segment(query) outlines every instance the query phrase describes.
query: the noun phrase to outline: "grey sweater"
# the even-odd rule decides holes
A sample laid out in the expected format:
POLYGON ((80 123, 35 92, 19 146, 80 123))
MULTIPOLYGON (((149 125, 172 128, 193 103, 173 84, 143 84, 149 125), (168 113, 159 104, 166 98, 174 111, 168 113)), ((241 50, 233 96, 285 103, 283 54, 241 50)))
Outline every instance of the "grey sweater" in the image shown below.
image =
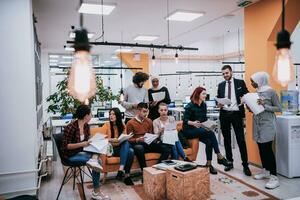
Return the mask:
POLYGON ((128 118, 134 118, 134 117, 136 114, 136 104, 140 103, 141 102, 148 103, 148 90, 145 88, 139 88, 134 85, 131 85, 124 89, 124 101, 120 104, 126 109, 125 113, 125 117, 128 118))
POLYGON ((268 90, 263 92, 258 92, 258 95, 264 100, 264 104, 265 110, 261 113, 257 115, 253 115, 253 138, 256 142, 260 143, 264 143, 268 142, 273 141, 276 133, 276 117, 275 112, 281 112, 281 107, 278 96, 275 90, 271 89, 268 90))

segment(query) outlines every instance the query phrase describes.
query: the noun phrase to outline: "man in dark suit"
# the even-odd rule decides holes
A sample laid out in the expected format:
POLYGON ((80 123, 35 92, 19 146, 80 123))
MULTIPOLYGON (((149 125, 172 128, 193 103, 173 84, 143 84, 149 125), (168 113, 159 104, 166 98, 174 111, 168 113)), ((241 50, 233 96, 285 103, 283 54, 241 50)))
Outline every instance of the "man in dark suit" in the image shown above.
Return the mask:
POLYGON ((232 165, 225 167, 224 171, 228 171, 233 169, 233 160, 231 142, 231 125, 233 126, 241 156, 244 174, 251 177, 251 172, 248 166, 248 160, 246 144, 245 140, 244 131, 243 118, 245 118, 245 110, 243 105, 241 105, 241 97, 245 94, 249 92, 244 81, 242 80, 233 78, 232 75, 233 74, 232 69, 230 65, 224 65, 222 68, 222 73, 225 80, 218 85, 218 89, 217 98, 227 98, 231 100, 231 104, 227 105, 217 104, 220 108, 220 119, 221 129, 224 139, 224 143, 226 154, 227 159, 232 162, 232 165))

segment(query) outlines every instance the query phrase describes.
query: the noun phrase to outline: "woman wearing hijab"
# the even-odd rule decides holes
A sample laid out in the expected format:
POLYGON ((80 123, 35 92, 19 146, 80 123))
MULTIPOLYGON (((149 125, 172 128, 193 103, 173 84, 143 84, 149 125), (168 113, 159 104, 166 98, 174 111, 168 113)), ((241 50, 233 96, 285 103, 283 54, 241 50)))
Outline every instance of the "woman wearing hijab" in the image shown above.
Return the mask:
POLYGON ((148 91, 149 103, 149 112, 148 119, 149 117, 152 121, 160 117, 160 115, 158 111, 159 105, 161 103, 170 104, 171 101, 170 98, 168 89, 165 87, 163 86, 162 88, 159 84, 159 77, 157 76, 153 76, 151 77, 152 89, 151 87, 148 91), (153 96, 158 94, 159 93, 160 93, 165 96, 164 97, 162 100, 156 101, 154 100, 153 96))
POLYGON ((273 189, 279 186, 279 181, 277 176, 276 167, 276 162, 274 154, 272 148, 272 144, 274 140, 276 132, 276 117, 275 112, 281 112, 281 108, 278 96, 276 93, 276 91, 269 86, 269 75, 265 72, 257 72, 251 76, 251 84, 256 90, 260 98, 258 99, 257 104, 264 106, 264 111, 256 115, 253 115, 253 139, 257 142, 260 156, 263 168, 262 171, 255 175, 254 174, 254 179, 260 180, 265 178, 269 179, 265 186, 268 189, 273 189))

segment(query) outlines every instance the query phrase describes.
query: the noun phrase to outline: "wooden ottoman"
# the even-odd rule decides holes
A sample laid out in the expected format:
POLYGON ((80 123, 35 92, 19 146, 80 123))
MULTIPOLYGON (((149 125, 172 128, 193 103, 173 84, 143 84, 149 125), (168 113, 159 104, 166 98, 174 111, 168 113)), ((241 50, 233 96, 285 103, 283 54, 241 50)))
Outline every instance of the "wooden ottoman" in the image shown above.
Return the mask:
POLYGON ((174 169, 168 169, 166 173, 166 177, 167 199, 170 200, 204 200, 209 198, 210 196, 210 176, 209 172, 207 168, 198 168, 186 172, 182 172, 174 169))
POLYGON ((152 200, 161 200, 166 199, 166 171, 160 170, 150 167, 146 167, 143 171, 143 184, 144 190, 148 198, 152 200))

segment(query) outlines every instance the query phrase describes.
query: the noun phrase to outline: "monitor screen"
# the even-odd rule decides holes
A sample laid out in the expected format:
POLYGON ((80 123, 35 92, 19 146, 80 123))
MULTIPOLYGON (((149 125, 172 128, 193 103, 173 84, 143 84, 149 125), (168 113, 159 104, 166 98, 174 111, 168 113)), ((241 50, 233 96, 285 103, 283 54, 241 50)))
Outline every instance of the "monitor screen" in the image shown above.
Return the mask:
POLYGON ((208 107, 215 107, 216 106, 216 102, 213 100, 210 100, 206 101, 207 108, 208 107))

